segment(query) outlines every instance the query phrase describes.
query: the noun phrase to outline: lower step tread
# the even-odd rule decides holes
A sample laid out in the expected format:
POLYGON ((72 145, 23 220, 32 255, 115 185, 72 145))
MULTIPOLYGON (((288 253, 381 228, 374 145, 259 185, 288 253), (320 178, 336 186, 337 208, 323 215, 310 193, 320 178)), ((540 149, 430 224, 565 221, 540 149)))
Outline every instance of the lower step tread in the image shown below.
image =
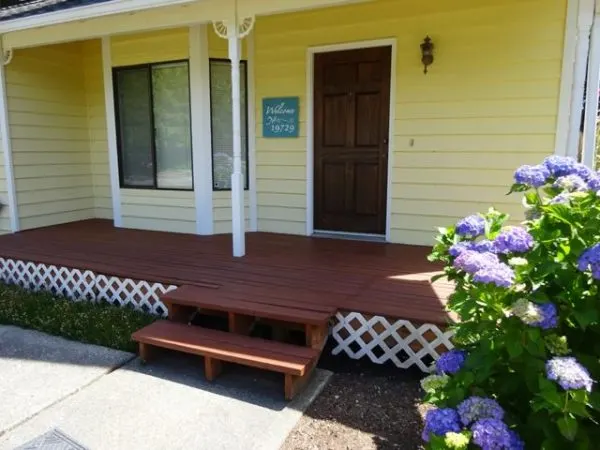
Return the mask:
POLYGON ((270 370, 278 372, 301 376, 305 374, 311 363, 319 357, 319 351, 315 349, 272 341, 226 332, 208 329, 164 320, 159 320, 133 333, 132 339, 138 342, 188 353, 206 356, 221 360, 270 370))

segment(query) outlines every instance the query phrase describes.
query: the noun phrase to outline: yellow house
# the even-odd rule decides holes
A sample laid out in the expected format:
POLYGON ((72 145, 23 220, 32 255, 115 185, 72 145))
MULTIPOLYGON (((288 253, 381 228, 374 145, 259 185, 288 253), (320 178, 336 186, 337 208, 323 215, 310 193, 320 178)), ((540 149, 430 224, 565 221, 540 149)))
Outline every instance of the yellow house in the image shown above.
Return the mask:
MULTIPOLYGON (((4 59, 0 74, 0 130, 3 156, 0 163, 1 231, 6 233, 91 218, 113 219, 115 226, 207 235, 234 232, 236 257, 244 254, 244 230, 306 235, 342 233, 406 244, 430 245, 436 227, 492 205, 518 216, 519 206, 506 193, 514 169, 521 164, 538 162, 550 153, 568 155, 579 132, 586 62, 599 65, 593 0, 429 0, 180 0, 42 1, 2 1, 0 32, 4 59)), ((597 70, 587 77, 597 87, 597 70)))

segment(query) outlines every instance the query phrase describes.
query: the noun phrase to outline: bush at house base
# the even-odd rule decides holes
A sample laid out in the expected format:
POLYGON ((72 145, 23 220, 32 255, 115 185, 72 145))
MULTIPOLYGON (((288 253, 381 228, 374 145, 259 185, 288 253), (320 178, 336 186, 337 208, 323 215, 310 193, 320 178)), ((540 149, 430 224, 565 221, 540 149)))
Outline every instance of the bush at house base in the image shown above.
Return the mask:
POLYGON ((455 349, 441 356, 436 365, 437 373, 422 380, 427 402, 436 406, 426 415, 423 436, 427 449, 481 449, 485 450, 544 449, 596 449, 600 440, 600 395, 595 384, 600 376, 600 174, 569 158, 550 156, 537 166, 523 166, 515 171, 515 183, 509 191, 523 193, 527 220, 519 227, 505 225, 508 216, 491 208, 487 213, 469 216, 452 227, 441 229, 430 259, 445 263, 445 276, 457 284, 447 307, 461 318, 454 328, 455 349))

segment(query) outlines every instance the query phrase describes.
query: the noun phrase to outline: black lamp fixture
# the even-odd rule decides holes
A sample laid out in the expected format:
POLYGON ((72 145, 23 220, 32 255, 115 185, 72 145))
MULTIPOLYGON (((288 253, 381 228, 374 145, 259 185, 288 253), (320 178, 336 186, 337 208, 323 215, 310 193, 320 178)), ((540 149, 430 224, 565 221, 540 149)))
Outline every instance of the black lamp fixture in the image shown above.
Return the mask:
POLYGON ((421 56, 421 61, 424 67, 424 74, 427 74, 428 70, 428 66, 432 64, 434 60, 433 52, 434 46, 429 36, 426 36, 423 41, 420 45, 422 57, 421 56))

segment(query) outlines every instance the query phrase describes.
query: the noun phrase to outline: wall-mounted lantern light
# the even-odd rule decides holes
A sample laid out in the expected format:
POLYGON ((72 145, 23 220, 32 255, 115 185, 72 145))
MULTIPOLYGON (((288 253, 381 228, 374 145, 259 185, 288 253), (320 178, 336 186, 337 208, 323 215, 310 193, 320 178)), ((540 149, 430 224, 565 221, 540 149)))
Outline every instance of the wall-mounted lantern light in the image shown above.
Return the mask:
POLYGON ((420 45, 422 57, 421 56, 421 61, 424 67, 424 73, 427 74, 428 70, 428 66, 432 64, 434 60, 433 52, 434 46, 429 36, 426 36, 422 43, 420 45))

